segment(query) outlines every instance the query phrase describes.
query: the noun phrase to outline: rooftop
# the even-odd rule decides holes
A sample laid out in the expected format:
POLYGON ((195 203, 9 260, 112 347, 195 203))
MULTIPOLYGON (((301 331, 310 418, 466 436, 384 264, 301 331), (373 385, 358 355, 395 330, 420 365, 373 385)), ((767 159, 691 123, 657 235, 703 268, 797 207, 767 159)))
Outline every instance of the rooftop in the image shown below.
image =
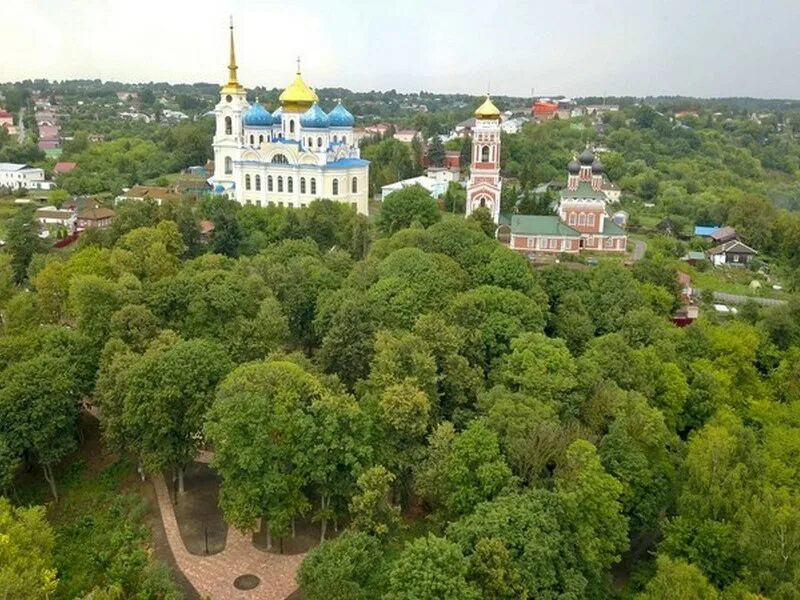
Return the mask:
POLYGON ((511 221, 511 228, 512 234, 523 235, 547 235, 573 237, 580 237, 580 233, 562 222, 558 216, 513 215, 511 221))

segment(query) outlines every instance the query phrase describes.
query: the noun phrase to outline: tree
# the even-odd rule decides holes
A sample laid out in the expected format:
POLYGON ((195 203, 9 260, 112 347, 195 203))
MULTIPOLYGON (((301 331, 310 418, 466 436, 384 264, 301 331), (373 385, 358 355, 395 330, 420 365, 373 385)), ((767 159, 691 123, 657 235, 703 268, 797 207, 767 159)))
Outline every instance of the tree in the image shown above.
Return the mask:
POLYGON ((438 135, 434 135, 428 145, 427 150, 428 164, 433 167, 440 167, 444 166, 445 156, 445 149, 441 139, 438 135))
POLYGON ((58 501, 58 495, 53 466, 76 447, 76 426, 78 415, 78 391, 68 357, 42 356, 16 363, 4 370, 0 393, 0 444, 10 450, 11 457, 19 457, 25 454, 34 458, 42 468, 54 498, 58 501))
POLYGON ((393 565, 390 573, 388 590, 385 596, 388 600, 475 600, 479 597, 477 591, 466 579, 468 564, 459 547, 446 539, 430 534, 426 537, 419 538, 408 544, 393 565))
POLYGON ((267 542, 270 547, 272 529, 282 531, 296 514, 305 510, 309 505, 302 492, 309 469, 305 467, 307 446, 313 435, 313 424, 308 411, 313 402, 322 397, 324 389, 315 377, 296 364, 288 361, 276 360, 241 365, 232 371, 219 386, 205 425, 205 433, 216 449, 212 465, 221 475, 220 505, 227 521, 241 529, 254 529, 258 520, 263 517, 267 522, 267 542), (259 440, 272 440, 264 444, 259 440))
POLYGON ((52 557, 55 541, 55 537, 46 519, 43 507, 14 508, 5 497, 0 497, 0 566, 0 592, 4 598, 19 600, 46 600, 54 594, 58 583, 52 557))
POLYGON ((515 339, 511 345, 512 352, 502 358, 492 373, 493 378, 513 391, 519 391, 535 397, 546 405, 551 406, 561 413, 569 412, 576 403, 575 395, 578 383, 577 376, 577 366, 563 340, 550 338, 540 333, 526 333, 515 339))
POLYGON ((418 185, 413 185, 390 193, 383 202, 378 220, 378 228, 385 234, 389 235, 417 223, 423 227, 427 227, 439 221, 441 217, 435 201, 425 189, 418 185))
POLYGON ((155 348, 144 355, 131 371, 124 409, 125 426, 130 430, 143 466, 148 472, 156 472, 169 466, 177 471, 180 494, 184 492, 183 474, 185 467, 193 461, 202 441, 200 434, 217 385, 230 369, 230 362, 224 350, 215 342, 204 340, 179 341, 164 349, 155 348))
POLYGON ((358 530, 378 536, 385 536, 395 527, 399 520, 400 510, 390 502, 389 498, 391 485, 395 478, 384 466, 379 465, 369 468, 358 477, 357 484, 358 490, 351 500, 350 509, 353 519, 353 527, 358 530))
POLYGON ((497 227, 488 208, 478 208, 473 211, 473 213, 466 219, 477 224, 488 238, 494 238, 496 229, 497 227))
POLYGON ((15 277, 11 257, 6 254, 0 254, 0 307, 2 307, 5 303, 13 294, 15 285, 15 277))
POLYGON ((5 241, 7 250, 11 256, 11 266, 13 270, 14 279, 17 284, 22 284, 27 277, 27 269, 38 246, 38 228, 35 221, 33 209, 26 207, 19 210, 12 218, 7 221, 5 241))
POLYGON ((310 551, 298 569, 298 581, 303 594, 308 600, 364 600, 375 597, 385 576, 383 572, 384 552, 380 539, 365 533, 356 531, 347 531, 339 537, 326 542, 310 551))
POLYGON ((647 584, 644 593, 638 595, 636 600, 716 600, 719 596, 718 592, 707 580, 699 569, 694 565, 678 560, 673 560, 666 556, 659 556, 657 560, 657 573, 647 584))
POLYGON ((290 336, 288 319, 284 315, 280 304, 274 296, 269 295, 261 301, 254 319, 243 316, 236 317, 228 329, 225 342, 231 357, 235 362, 245 362, 264 358, 272 352, 277 350, 289 340, 290 336))
POLYGON ((520 573, 503 541, 496 538, 483 538, 477 542, 474 552, 469 558, 468 579, 476 585, 481 593, 481 598, 491 598, 499 600, 523 600, 529 597, 527 591, 524 587, 520 573))
POLYGON ((454 517, 469 513, 479 502, 490 500, 511 484, 513 480, 511 472, 500 451, 497 435, 488 429, 481 420, 473 420, 464 432, 454 435, 450 423, 442 423, 431 436, 430 450, 417 475, 419 491, 444 509, 447 516, 454 517))
POLYGON ((605 472, 594 446, 586 440, 576 440, 567 449, 565 460, 558 468, 555 479, 557 493, 564 505, 567 522, 575 532, 577 548, 589 574, 596 581, 601 581, 604 573, 612 564, 620 559, 621 552, 627 547, 628 521, 622 514, 622 506, 619 500, 624 487, 613 477, 605 472))

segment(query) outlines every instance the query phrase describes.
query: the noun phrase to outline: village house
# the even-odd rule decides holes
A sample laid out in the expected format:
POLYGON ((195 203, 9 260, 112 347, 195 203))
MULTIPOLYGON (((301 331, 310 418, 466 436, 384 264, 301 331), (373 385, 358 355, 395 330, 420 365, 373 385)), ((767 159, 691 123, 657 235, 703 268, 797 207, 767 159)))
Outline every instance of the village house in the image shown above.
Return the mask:
POLYGON ((75 228, 77 220, 76 214, 74 210, 66 209, 59 209, 54 206, 47 206, 36 210, 35 217, 38 222, 43 225, 55 225, 62 226, 70 230, 75 228))
POLYGON ((725 265, 734 266, 744 266, 750 263, 750 262, 757 253, 755 250, 738 240, 732 240, 706 251, 707 255, 714 266, 721 266, 725 265))
POLYGON ((80 211, 77 216, 77 228, 81 230, 92 228, 104 228, 110 225, 115 213, 111 209, 99 206, 96 206, 80 211))

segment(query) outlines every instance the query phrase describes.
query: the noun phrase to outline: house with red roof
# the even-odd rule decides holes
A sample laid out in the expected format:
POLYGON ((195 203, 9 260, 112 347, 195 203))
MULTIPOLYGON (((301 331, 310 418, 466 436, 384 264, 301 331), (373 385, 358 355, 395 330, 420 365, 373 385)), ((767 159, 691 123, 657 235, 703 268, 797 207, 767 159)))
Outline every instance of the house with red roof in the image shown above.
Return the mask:
POLYGON ((76 162, 57 162, 54 168, 54 172, 57 174, 62 174, 67 173, 71 171, 76 168, 77 164, 76 162))
POLYGON ((13 115, 9 112, 1 108, 0 109, 0 127, 13 127, 13 115))
POLYGON ((538 101, 533 104, 532 111, 533 118, 539 121, 544 121, 552 119, 556 116, 559 106, 557 103, 542 101, 538 101))

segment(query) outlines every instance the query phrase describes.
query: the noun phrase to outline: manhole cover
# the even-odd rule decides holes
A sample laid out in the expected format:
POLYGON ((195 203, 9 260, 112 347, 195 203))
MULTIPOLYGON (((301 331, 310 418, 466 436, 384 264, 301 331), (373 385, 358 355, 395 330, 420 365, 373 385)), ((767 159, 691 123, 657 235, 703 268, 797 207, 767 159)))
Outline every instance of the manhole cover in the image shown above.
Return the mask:
POLYGON ((243 590, 251 590, 256 588, 260 583, 260 579, 256 575, 250 574, 246 574, 240 576, 235 579, 233 584, 236 589, 243 590))

